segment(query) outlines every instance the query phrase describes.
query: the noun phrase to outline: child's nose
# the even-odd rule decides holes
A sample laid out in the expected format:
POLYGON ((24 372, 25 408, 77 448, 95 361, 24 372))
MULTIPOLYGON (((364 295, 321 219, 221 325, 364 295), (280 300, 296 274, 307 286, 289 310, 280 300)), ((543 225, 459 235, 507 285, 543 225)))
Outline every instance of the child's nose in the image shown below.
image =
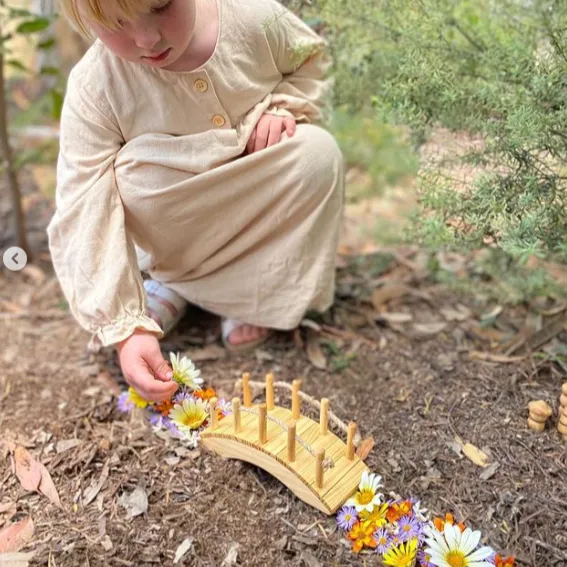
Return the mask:
POLYGON ((158 44, 161 39, 161 35, 158 29, 147 26, 145 26, 135 30, 134 39, 136 46, 142 49, 149 51, 158 44))

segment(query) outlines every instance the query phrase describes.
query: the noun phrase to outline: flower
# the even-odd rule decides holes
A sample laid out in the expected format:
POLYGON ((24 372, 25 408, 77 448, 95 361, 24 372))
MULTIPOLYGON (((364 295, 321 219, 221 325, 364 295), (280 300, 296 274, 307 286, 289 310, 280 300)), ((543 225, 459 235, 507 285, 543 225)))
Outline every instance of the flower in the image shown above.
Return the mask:
POLYGON ((232 407, 231 402, 229 402, 223 399, 219 399, 217 403, 217 409, 220 409, 224 418, 232 413, 232 407))
POLYGON ((415 517, 409 516, 405 516, 400 519, 398 526, 398 535, 401 541, 406 541, 413 538, 419 539, 422 534, 423 530, 422 525, 415 517))
POLYGON ((128 391, 128 401, 138 408, 142 409, 146 408, 150 403, 142 397, 133 387, 130 387, 128 391))
POLYGON ((201 390, 200 386, 203 382, 203 380, 200 376, 200 370, 197 370, 192 361, 185 356, 180 358, 179 354, 170 353, 170 358, 173 369, 173 379, 178 383, 194 390, 201 390))
POLYGON ((216 391, 212 388, 208 388, 204 390, 199 390, 193 393, 193 397, 199 398, 205 401, 207 401, 215 397, 216 397, 216 391))
POLYGON ((364 471, 359 485, 359 491, 345 503, 348 505, 353 505, 358 512, 365 510, 371 513, 375 505, 379 505, 381 502, 382 494, 377 494, 377 490, 381 486, 381 476, 364 471))
POLYGON ((339 512, 337 516, 337 524, 341 529, 346 530, 351 530, 353 526, 357 520, 357 516, 356 509, 352 506, 343 506, 339 512))
POLYGON ((515 558, 511 556, 506 558, 506 559, 501 556, 497 554, 494 559, 494 563, 495 567, 515 567, 515 558))
POLYGON ((182 434, 191 434, 194 430, 198 429, 207 418, 207 410, 205 404, 202 400, 186 399, 180 404, 176 404, 170 413, 170 418, 182 434))
POLYGON ((431 556, 427 553, 424 551, 419 551, 417 555, 418 565, 420 567, 436 567, 431 562, 431 556))
POLYGON ((404 501, 398 501, 392 502, 389 507, 386 517, 389 522, 394 522, 399 520, 402 516, 409 515, 412 511, 412 502, 408 500, 404 501))
POLYGON ((347 537, 354 542, 353 545, 353 551, 358 554, 364 546, 375 548, 377 547, 377 543, 373 537, 373 528, 369 523, 356 522, 353 526, 347 537))
POLYGON ((490 556, 493 552, 490 547, 483 547, 476 549, 480 541, 481 535, 481 531, 472 531, 469 527, 461 531, 460 528, 449 523, 445 523, 443 533, 434 530, 430 530, 426 542, 430 546, 424 550, 431 558, 431 562, 438 567, 493 567, 493 564, 483 560, 490 556))
POLYGON ((391 537, 385 528, 381 528, 375 532, 373 536, 377 543, 376 551, 381 554, 384 554, 389 548, 391 544, 391 537))
MULTIPOLYGON (((455 525, 454 515, 450 513, 446 513, 445 519, 438 517, 434 518, 433 522, 435 527, 439 532, 443 532, 445 524, 455 525)), ((465 527, 464 523, 460 522, 456 524, 462 533, 464 531, 465 527)))
POLYGON ((164 400, 163 402, 154 404, 152 406, 152 410, 159 413, 165 417, 167 417, 169 414, 174 405, 174 403, 170 400, 164 400))
POLYGON ((367 522, 371 522, 376 529, 383 526, 387 524, 386 517, 386 513, 388 509, 388 503, 383 504, 375 505, 372 511, 369 512, 367 509, 363 510, 360 515, 362 521, 367 522))
POLYGON ((429 514, 427 509, 421 507, 421 502, 412 497, 410 500, 412 504, 412 509, 413 513, 418 520, 422 522, 425 522, 429 520, 429 514))
POLYGON ((417 546, 418 544, 417 539, 413 538, 397 547, 391 547, 383 556, 384 565, 392 567, 413 567, 417 552, 417 546))
POLYGON ((124 413, 128 413, 135 407, 133 402, 130 399, 130 395, 128 391, 121 393, 117 400, 117 406, 119 410, 124 413))

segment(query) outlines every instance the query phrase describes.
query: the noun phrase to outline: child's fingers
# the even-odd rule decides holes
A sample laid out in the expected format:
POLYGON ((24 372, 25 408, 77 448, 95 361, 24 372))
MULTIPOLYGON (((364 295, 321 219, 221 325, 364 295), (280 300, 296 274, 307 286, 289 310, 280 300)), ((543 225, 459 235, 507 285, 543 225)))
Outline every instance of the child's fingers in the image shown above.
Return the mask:
POLYGON ((173 376, 172 371, 165 359, 163 357, 159 348, 154 348, 150 352, 144 353, 143 358, 153 373, 155 378, 160 381, 167 382, 171 380, 173 376))
POLYGON ((178 387, 177 383, 172 381, 166 382, 162 382, 155 379, 151 374, 147 368, 138 367, 131 376, 129 382, 142 397, 148 401, 159 402, 170 399, 178 387))
POLYGON ((259 122, 256 128, 256 138, 253 151, 256 152, 261 150, 265 148, 267 143, 270 129, 270 119, 264 116, 259 122))
POLYGON ((256 139, 256 128, 255 128, 252 133, 247 143, 246 150, 248 154, 249 154, 253 153, 255 141, 256 139))
POLYGON ((269 147, 278 143, 281 139, 281 135, 283 124, 283 120, 280 118, 274 118, 270 123, 269 135, 268 136, 267 143, 266 147, 269 147))
POLYGON ((286 118, 284 121, 285 128, 287 136, 290 137, 294 135, 296 130, 296 123, 294 119, 290 118, 286 118))

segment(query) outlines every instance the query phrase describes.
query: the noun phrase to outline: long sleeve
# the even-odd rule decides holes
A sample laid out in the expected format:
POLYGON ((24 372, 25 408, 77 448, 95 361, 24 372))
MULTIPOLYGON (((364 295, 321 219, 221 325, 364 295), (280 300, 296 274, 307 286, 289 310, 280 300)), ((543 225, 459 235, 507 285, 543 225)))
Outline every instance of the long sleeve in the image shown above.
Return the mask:
POLYGON ((271 105, 267 113, 294 117, 297 122, 317 123, 326 120, 330 102, 331 80, 327 75, 332 62, 327 50, 326 42, 293 13, 275 0, 268 0, 273 8, 274 15, 265 26, 266 34, 275 64, 284 78, 273 91, 271 105))
POLYGON ((125 339, 138 328, 163 336, 160 327, 144 313, 145 299, 141 275, 137 267, 135 247, 126 230, 124 210, 115 180, 114 159, 124 140, 102 93, 88 95, 89 90, 93 94, 93 86, 86 84, 85 76, 78 77, 71 73, 62 114, 60 132, 60 149, 57 170, 56 211, 47 229, 53 264, 59 281, 72 313, 82 327, 93 334, 91 346, 107 346, 125 339))

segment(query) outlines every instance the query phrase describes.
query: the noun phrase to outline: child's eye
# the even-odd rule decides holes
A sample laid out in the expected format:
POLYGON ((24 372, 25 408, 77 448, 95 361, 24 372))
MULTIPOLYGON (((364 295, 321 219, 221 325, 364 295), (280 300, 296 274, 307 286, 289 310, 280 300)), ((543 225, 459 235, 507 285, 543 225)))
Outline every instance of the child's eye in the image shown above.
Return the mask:
POLYGON ((156 7, 152 8, 152 13, 162 13, 166 11, 170 8, 173 3, 174 0, 168 0, 166 3, 156 7))

